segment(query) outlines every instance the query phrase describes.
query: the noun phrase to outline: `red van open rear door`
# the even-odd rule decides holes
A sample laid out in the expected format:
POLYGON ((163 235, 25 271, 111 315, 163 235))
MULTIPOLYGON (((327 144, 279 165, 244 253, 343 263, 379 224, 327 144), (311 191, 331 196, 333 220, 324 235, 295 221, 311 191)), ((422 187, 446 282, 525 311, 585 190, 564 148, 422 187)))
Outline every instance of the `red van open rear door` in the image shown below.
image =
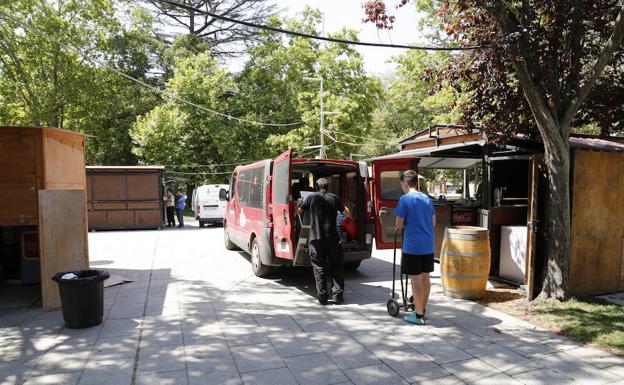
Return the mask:
MULTIPOLYGON (((381 159, 372 161, 372 171, 374 180, 373 192, 375 208, 375 239, 377 249, 388 249, 393 248, 393 242, 395 226, 395 218, 394 211, 403 192, 401 186, 399 176, 405 171, 409 169, 416 169, 417 159, 410 158, 408 159, 381 159)), ((400 238, 396 240, 399 242, 400 238)))
POLYGON ((272 197, 271 201, 273 221, 273 239, 275 255, 280 258, 293 260, 293 242, 294 230, 292 222, 293 214, 293 209, 290 197, 290 190, 291 180, 290 175, 292 150, 288 150, 276 158, 273 165, 272 180, 272 197))

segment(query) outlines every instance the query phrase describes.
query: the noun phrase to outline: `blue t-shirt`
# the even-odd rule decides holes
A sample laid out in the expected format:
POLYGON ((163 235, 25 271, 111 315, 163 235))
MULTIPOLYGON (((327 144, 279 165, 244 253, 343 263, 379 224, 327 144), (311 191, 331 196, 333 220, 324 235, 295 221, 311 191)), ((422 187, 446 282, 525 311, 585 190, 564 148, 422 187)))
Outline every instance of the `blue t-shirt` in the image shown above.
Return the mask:
POLYGON ((431 200, 427 195, 420 192, 410 192, 400 197, 399 202, 395 210, 395 215, 404 219, 403 242, 403 252, 409 254, 416 254, 418 255, 434 253, 434 230, 432 221, 432 217, 435 213, 435 209, 431 200))
POLYGON ((175 207, 177 208, 175 209, 184 209, 185 207, 186 194, 181 194, 177 196, 178 201, 175 207))

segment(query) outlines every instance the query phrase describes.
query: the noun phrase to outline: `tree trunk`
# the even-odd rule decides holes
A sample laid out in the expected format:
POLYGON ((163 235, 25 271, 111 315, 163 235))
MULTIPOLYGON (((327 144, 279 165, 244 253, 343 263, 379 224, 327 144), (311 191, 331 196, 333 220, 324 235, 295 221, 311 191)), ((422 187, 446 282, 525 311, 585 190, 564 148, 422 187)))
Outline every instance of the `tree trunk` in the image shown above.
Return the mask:
POLYGON ((567 137, 560 141, 548 143, 545 139, 545 159, 548 171, 548 180, 546 210, 544 217, 546 224, 541 228, 545 230, 545 259, 543 269, 543 280, 540 298, 556 298, 563 301, 568 298, 569 257, 571 241, 570 234, 571 229, 570 202, 570 158, 569 141, 567 137))

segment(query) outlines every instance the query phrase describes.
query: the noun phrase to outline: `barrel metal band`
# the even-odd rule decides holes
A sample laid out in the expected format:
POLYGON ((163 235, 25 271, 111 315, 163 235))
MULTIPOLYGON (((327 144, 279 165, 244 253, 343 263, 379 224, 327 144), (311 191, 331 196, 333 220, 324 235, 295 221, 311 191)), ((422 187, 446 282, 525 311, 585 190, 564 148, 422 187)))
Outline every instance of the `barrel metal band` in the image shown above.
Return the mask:
POLYGON ((446 238, 450 240, 458 240, 475 241, 479 241, 488 240, 489 238, 490 237, 486 234, 483 236, 475 236, 459 234, 454 234, 446 233, 446 238))
POLYGON ((451 278, 457 278, 474 279, 478 279, 487 278, 487 274, 472 275, 464 274, 450 273, 442 272, 441 275, 444 276, 451 278))
POLYGON ((478 253, 460 253, 452 251, 447 249, 446 251, 445 249, 445 253, 447 256, 460 257, 476 258, 479 257, 488 256, 489 254, 488 252, 478 253))

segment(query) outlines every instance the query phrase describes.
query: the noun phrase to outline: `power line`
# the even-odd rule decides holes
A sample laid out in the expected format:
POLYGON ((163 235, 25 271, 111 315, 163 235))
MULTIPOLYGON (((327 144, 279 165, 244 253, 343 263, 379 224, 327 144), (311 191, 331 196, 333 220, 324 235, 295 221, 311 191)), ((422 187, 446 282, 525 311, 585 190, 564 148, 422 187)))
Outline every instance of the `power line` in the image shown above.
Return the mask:
POLYGON ((450 47, 422 46, 404 45, 380 43, 362 42, 314 35, 295 31, 287 30, 263 24, 259 24, 224 16, 176 2, 167 0, 157 0, 157 1, 181 8, 186 10, 205 15, 221 20, 233 23, 240 24, 250 27, 300 37, 311 39, 353 45, 389 48, 395 48, 417 50, 440 51, 452 51, 473 50, 482 48, 482 46, 450 47))
MULTIPOLYGON (((306 123, 303 121, 288 123, 266 123, 249 120, 220 112, 192 102, 174 95, 166 94, 164 90, 133 77, 113 67, 107 67, 108 69, 127 79, 150 89, 165 96, 177 101, 205 111, 228 119, 251 124, 256 125, 276 127, 286 127, 300 125, 306 123)), ((41 33, 40 31, 27 27, 15 18, 1 11, 0 14, 20 24, 20 28, 37 34, 42 37, 46 38, 62 47, 64 47, 77 53, 76 50, 56 39, 50 35, 41 33)), ((98 66, 98 63, 89 58, 82 57, 93 65, 98 66)))

